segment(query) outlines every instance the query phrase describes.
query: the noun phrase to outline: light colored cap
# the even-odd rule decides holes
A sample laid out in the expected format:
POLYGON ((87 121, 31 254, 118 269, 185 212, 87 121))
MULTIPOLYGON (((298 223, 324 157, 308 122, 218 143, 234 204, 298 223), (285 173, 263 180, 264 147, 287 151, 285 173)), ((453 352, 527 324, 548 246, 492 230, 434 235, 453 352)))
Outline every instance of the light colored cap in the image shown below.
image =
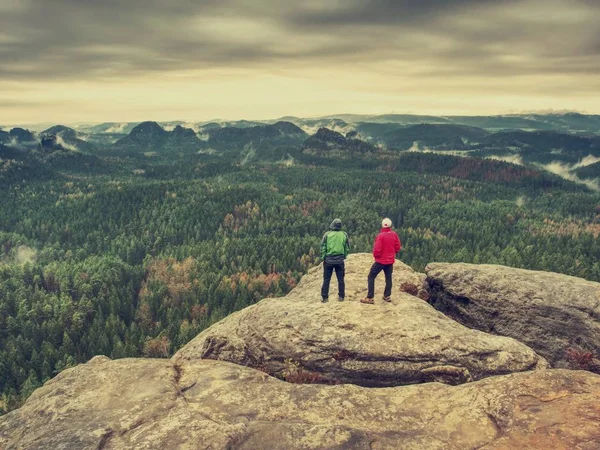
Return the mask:
POLYGON ((391 219, 387 218, 384 218, 382 222, 382 227, 385 228, 390 228, 392 227, 392 223, 391 219))

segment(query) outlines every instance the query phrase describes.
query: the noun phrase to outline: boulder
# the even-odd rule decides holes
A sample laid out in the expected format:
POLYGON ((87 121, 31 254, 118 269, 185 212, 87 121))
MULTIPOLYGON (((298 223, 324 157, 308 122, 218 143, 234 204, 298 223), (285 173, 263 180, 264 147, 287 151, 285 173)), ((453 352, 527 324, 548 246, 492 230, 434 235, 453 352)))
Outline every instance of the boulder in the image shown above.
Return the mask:
POLYGON ((600 376, 583 371, 552 370, 534 371, 491 378, 458 386, 436 383, 390 388, 365 388, 352 385, 295 385, 278 380, 256 370, 219 361, 204 360, 186 361, 179 365, 167 360, 127 359, 111 361, 103 357, 64 371, 35 392, 21 408, 0 418, 0 449, 175 449, 426 449, 430 450, 475 449, 597 449, 600 441, 600 376))
POLYGON ((432 305, 450 317, 469 327, 491 333, 514 338, 528 345, 545 358, 555 367, 569 367, 587 353, 592 356, 600 354, 600 283, 560 274, 490 265, 431 263, 426 269, 432 305))
MULTIPOLYGON (((217 359, 257 368, 268 373, 287 380, 328 383, 349 383, 370 387, 394 386, 432 381, 458 384, 494 375, 546 368, 548 363, 528 347, 513 339, 491 335, 467 328, 441 314, 420 298, 401 291, 400 286, 409 286, 417 294, 422 290, 425 277, 398 261, 393 274, 394 287, 392 303, 386 303, 377 297, 375 305, 362 304, 358 301, 366 295, 366 277, 373 259, 369 254, 352 254, 346 262, 346 301, 337 302, 337 281, 332 280, 330 302, 325 304, 320 302, 321 270, 313 270, 284 298, 267 299, 229 316, 206 330, 177 352, 173 360, 217 359)), ((376 285, 382 293, 384 280, 382 274, 376 285)))

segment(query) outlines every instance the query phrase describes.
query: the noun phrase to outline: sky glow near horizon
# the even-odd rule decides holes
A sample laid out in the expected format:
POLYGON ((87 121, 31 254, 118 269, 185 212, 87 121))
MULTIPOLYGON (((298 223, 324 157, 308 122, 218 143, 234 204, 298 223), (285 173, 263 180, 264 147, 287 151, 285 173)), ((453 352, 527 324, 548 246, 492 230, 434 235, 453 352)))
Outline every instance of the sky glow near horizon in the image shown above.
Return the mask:
POLYGON ((600 114, 600 0, 339 0, 298 2, 221 0, 175 0, 161 2, 102 0, 0 0, 0 125, 43 122, 62 123, 157 120, 268 119, 289 115, 310 117, 341 113, 377 114, 398 113, 446 115, 506 114, 526 111, 569 110, 600 114))

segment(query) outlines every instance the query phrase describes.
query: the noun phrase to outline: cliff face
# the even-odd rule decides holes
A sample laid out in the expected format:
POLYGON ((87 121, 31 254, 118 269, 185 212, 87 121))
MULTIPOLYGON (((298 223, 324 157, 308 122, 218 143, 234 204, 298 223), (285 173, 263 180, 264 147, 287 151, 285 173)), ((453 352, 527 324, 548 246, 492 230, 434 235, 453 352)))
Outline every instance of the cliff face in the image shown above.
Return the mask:
MULTIPOLYGON (((321 272, 317 267, 285 298, 264 300, 217 323, 186 345, 171 360, 149 359, 125 359, 112 361, 104 356, 65 371, 34 392, 23 407, 0 418, 0 448, 72 449, 193 448, 227 449, 357 448, 399 449, 510 449, 515 448, 596 449, 600 440, 600 376, 587 371, 549 369, 545 359, 514 338, 485 333, 466 327, 437 311, 424 300, 430 295, 437 307, 443 294, 446 302, 474 299, 486 289, 495 291, 495 300, 508 308, 503 296, 510 298, 527 283, 550 285, 548 279, 522 273, 501 289, 497 275, 482 280, 478 266, 455 268, 429 266, 427 277, 398 262, 395 268, 392 304, 380 301, 384 279, 378 279, 376 305, 363 305, 357 301, 366 294, 366 277, 372 257, 358 254, 347 259, 346 302, 335 301, 336 281, 332 280, 330 303, 320 303, 321 272), (462 274, 462 291, 453 284, 459 275, 442 275, 450 272, 462 274)), ((587 281, 573 279, 568 291, 577 292, 587 281)), ((482 315, 473 314, 468 325, 473 327, 482 315)), ((581 326, 573 321, 564 323, 564 327, 581 326)), ((556 332, 550 326, 547 336, 556 332)), ((591 323, 598 320, 589 313, 591 323)))
MULTIPOLYGON (((312 270, 286 298, 267 299, 232 315, 206 330, 181 349, 173 360, 218 359, 258 368, 270 374, 285 378, 292 361, 300 370, 312 372, 320 382, 349 383, 365 386, 394 386, 431 381, 439 381, 456 384, 477 380, 487 376, 531 370, 548 367, 546 361, 529 348, 513 339, 488 334, 467 328, 441 314, 419 297, 400 291, 401 287, 423 297, 425 276, 398 261, 395 266, 393 280, 395 288, 392 303, 385 303, 377 296, 375 306, 358 303, 366 294, 366 276, 373 258, 367 254, 352 254, 346 262, 346 298, 344 302, 337 302, 337 281, 332 280, 331 301, 325 304, 320 302, 321 270, 312 270)), ((376 285, 381 295, 384 282, 382 274, 376 285)))
POLYGON ((391 388, 365 388, 347 384, 334 386, 290 384, 253 369, 219 361, 206 360, 188 361, 179 366, 168 360, 126 359, 113 361, 98 356, 90 362, 65 371, 36 391, 22 408, 0 418, 0 449, 169 449, 173 448, 208 449, 440 449, 513 449, 528 448, 551 449, 595 449, 600 438, 600 377, 583 371, 572 372, 561 370, 535 371, 490 378, 457 386, 433 383, 391 388))
MULTIPOLYGON (((526 344, 548 360, 555 367, 572 367, 573 351, 600 356, 600 284, 561 274, 526 270, 493 265, 484 265, 433 263, 426 266, 427 281, 431 295, 431 303, 438 309, 466 326, 495 334, 512 337, 526 344)), ((600 373, 598 359, 589 362, 600 373)))

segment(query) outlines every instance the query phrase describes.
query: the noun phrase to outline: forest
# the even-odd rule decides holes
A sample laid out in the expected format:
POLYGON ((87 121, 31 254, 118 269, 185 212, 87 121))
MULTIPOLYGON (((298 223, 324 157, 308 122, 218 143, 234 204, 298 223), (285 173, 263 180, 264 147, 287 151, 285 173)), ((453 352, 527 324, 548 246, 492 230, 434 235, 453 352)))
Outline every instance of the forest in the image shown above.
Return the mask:
POLYGON ((0 159, 0 412, 17 408, 36 388, 63 370, 100 354, 115 358, 135 356, 167 357, 212 323, 265 297, 285 295, 311 266, 317 265, 319 240, 333 218, 340 217, 353 242, 351 252, 369 252, 382 217, 391 217, 404 245, 398 258, 418 271, 431 261, 487 263, 554 271, 600 282, 600 195, 582 186, 532 169, 501 162, 423 153, 369 155, 369 147, 361 146, 361 156, 344 157, 340 153, 268 152, 271 161, 258 157, 248 162, 202 153, 180 155, 51 153, 24 160, 0 159))

